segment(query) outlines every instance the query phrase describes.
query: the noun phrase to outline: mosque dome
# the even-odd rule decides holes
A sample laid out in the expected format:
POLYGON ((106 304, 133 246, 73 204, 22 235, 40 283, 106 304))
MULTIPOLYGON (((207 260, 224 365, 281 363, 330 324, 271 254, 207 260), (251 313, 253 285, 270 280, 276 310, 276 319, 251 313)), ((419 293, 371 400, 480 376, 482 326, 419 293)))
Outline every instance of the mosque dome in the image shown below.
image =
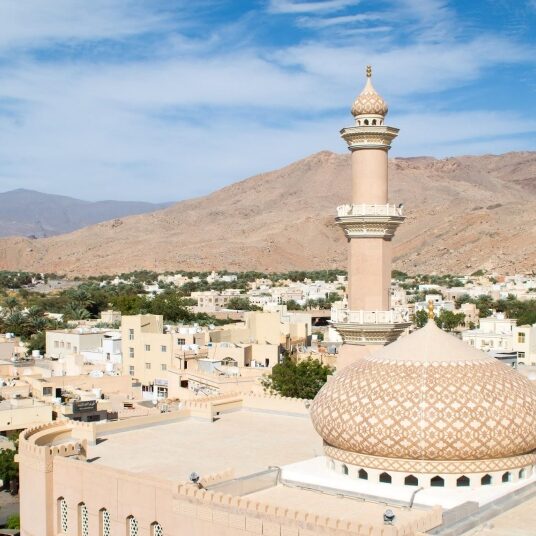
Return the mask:
POLYGON ((536 450, 536 390, 527 379, 513 369, 438 328, 432 320, 426 326, 342 370, 321 389, 310 408, 314 426, 328 448, 342 455, 359 455, 410 460, 485 460, 523 455, 536 450))
POLYGON ((378 94, 373 86, 371 81, 372 71, 370 66, 367 66, 367 72, 366 70, 367 79, 365 87, 354 102, 351 111, 352 115, 355 117, 366 115, 370 115, 385 116, 388 112, 388 108, 387 104, 382 97, 378 94))

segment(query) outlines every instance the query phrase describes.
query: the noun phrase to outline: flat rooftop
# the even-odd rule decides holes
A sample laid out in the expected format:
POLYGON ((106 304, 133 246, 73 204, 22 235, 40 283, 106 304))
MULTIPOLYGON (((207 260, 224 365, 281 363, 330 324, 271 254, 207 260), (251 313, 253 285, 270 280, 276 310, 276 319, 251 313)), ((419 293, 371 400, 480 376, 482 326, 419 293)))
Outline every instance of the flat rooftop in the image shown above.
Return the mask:
POLYGON ((463 534, 467 536, 534 536, 536 533, 536 496, 507 511, 469 531, 463 534))
POLYGON ((136 473, 147 473, 163 479, 186 481, 193 470, 202 476, 233 468, 236 476, 242 476, 263 470, 272 465, 286 465, 322 454, 322 441, 313 428, 309 418, 249 411, 238 411, 220 415, 219 419, 213 422, 192 419, 101 435, 97 445, 88 447, 87 458, 97 458, 92 463, 103 465, 136 473))
POLYGON ((383 524, 383 515, 387 508, 391 509, 395 515, 397 524, 413 521, 423 516, 423 510, 416 508, 412 510, 379 502, 366 501, 362 499, 339 495, 322 493, 315 491, 279 485, 274 487, 247 495, 247 497, 275 505, 279 505, 289 508, 299 510, 306 508, 308 512, 312 511, 319 515, 360 523, 383 524))

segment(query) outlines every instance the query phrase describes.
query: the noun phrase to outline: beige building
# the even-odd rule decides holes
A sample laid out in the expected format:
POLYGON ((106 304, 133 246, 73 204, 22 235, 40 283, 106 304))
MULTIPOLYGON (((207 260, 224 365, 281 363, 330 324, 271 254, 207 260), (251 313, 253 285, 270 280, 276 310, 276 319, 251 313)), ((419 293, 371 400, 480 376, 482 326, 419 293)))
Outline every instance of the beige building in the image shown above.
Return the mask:
POLYGON ((517 357, 518 365, 531 366, 536 366, 536 324, 532 325, 515 326, 513 329, 512 341, 512 347, 513 351, 517 352, 517 357))
POLYGON ((144 385, 148 386, 164 376, 167 370, 172 364, 174 339, 172 333, 165 333, 162 315, 135 315, 133 316, 123 316, 121 326, 122 348, 122 368, 123 374, 132 376, 144 385))
POLYGON ((52 421, 52 405, 30 398, 17 397, 7 400, 0 401, 0 432, 4 432, 12 430, 19 430, 52 421))

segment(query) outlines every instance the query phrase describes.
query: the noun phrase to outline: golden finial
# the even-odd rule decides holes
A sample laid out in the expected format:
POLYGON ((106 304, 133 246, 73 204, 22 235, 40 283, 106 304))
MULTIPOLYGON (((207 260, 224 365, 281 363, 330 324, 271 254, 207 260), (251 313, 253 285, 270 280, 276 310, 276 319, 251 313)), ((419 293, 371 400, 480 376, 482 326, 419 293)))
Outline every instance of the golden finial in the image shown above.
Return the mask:
POLYGON ((369 64, 366 68, 366 74, 367 78, 371 78, 372 74, 372 68, 369 64))
POLYGON ((434 313, 434 304, 432 300, 429 300, 428 303, 428 318, 430 319, 434 319, 435 314, 434 313))

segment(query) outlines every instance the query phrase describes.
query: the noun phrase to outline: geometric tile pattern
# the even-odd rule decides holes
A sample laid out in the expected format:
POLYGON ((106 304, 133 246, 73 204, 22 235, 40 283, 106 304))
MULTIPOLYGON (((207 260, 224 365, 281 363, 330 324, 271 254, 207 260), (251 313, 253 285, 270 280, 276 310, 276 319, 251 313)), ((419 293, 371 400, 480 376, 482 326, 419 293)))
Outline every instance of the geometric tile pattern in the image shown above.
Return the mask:
POLYGON ((128 530, 129 528, 128 536, 138 536, 139 530, 139 528, 138 521, 132 516, 128 518, 128 530))
POLYGON ((59 502, 60 502, 60 521, 61 529, 63 533, 67 533, 68 529, 68 512, 66 500, 62 497, 59 502))
POLYGON ((385 116, 388 112, 388 108, 387 104, 380 95, 377 94, 369 81, 368 80, 365 88, 357 98, 353 104, 351 111, 353 116, 373 114, 385 116))
POLYGON ((102 536, 111 536, 111 522, 110 513, 105 509, 101 511, 102 534, 102 536))
POLYGON ((427 473, 456 474, 489 472, 502 471, 510 469, 536 465, 536 452, 528 454, 503 458, 498 458, 482 460, 449 460, 445 461, 429 460, 414 460, 371 456, 338 449, 324 444, 324 449, 326 456, 350 465, 367 468, 398 472, 417 473, 427 473))
POLYGON ((321 389, 311 407, 311 417, 315 428, 326 444, 343 450, 364 455, 414 460, 482 460, 520 455, 536 450, 536 390, 527 379, 507 366, 495 360, 471 361, 419 361, 376 359, 372 357, 358 362, 342 370, 321 389))
POLYGON ((81 536, 89 536, 89 519, 88 510, 85 504, 81 504, 79 507, 80 522, 81 528, 81 536))
POLYGON ((164 532, 162 527, 160 524, 156 523, 152 525, 152 532, 151 536, 164 536, 164 532))

